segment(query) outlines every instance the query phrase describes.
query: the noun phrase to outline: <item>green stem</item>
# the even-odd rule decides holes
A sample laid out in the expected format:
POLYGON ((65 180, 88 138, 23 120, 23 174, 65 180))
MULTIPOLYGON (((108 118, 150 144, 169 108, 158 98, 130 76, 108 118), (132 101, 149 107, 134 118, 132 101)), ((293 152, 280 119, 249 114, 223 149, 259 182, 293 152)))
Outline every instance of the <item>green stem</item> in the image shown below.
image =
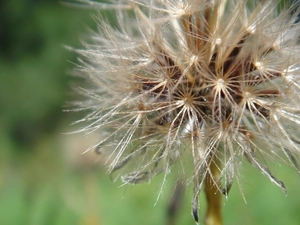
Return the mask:
POLYGON ((218 187, 217 181, 219 180, 220 172, 218 167, 219 161, 218 161, 215 156, 211 161, 210 166, 210 173, 207 173, 207 175, 205 181, 205 190, 207 202, 207 210, 206 214, 205 223, 207 225, 221 225, 223 224, 222 215, 222 195, 218 187))

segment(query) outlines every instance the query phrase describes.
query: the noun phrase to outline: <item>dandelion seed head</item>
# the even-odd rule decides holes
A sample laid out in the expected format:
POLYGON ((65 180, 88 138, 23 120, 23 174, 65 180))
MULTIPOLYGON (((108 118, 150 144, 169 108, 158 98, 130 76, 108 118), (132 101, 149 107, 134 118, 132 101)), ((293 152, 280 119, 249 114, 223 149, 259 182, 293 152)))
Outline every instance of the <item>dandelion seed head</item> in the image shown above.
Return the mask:
POLYGON ((191 66, 197 63, 198 61, 198 56, 196 55, 192 55, 190 59, 190 66, 191 66))
POLYGON ((254 62, 254 64, 258 70, 263 70, 264 68, 263 63, 261 62, 258 61, 254 62))
POLYGON ((147 182, 161 173, 164 181, 173 168, 180 168, 179 172, 188 177, 187 182, 193 183, 194 189, 193 205, 198 205, 198 195, 207 174, 211 174, 210 167, 218 161, 219 178, 213 181, 218 190, 227 194, 235 178, 239 177, 241 167, 244 158, 257 168, 276 185, 285 191, 285 186, 271 172, 265 162, 277 159, 287 162, 299 172, 300 139, 298 132, 300 125, 300 66, 299 23, 295 23, 297 12, 293 6, 278 10, 279 1, 232 0, 216 1, 195 0, 171 1, 122 0, 115 6, 115 13, 119 19, 117 28, 103 19, 99 23, 99 31, 94 34, 90 44, 85 44, 84 49, 76 51, 81 55, 79 74, 91 83, 91 87, 82 92, 88 99, 77 104, 78 108, 89 112, 82 122, 90 122, 81 131, 90 134, 100 133, 102 138, 95 146, 99 146, 110 155, 107 161, 109 172, 128 184, 147 182), (193 165, 190 172, 186 165, 193 165))
POLYGON ((222 39, 220 38, 216 38, 216 42, 215 40, 216 45, 220 45, 222 41, 222 39))
POLYGON ((256 29, 256 26, 257 25, 253 24, 247 27, 247 31, 250 33, 255 33, 256 29))

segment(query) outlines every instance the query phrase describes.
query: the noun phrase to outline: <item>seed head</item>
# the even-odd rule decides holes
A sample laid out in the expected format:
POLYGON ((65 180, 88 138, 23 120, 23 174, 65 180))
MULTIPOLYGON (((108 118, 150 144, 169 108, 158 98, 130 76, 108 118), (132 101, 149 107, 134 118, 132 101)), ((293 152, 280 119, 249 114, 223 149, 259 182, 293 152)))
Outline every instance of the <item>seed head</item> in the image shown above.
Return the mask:
POLYGON ((85 1, 96 8, 111 9, 117 21, 110 22, 100 19, 99 30, 91 35, 89 43, 84 43, 84 50, 76 50, 81 56, 79 72, 92 85, 81 92, 88 97, 77 104, 79 108, 88 112, 87 116, 79 122, 89 123, 79 132, 96 133, 102 137, 94 147, 108 154, 109 173, 121 172, 121 178, 124 183, 135 184, 151 180, 155 176, 162 173, 164 180, 177 164, 194 185, 193 207, 198 208, 198 195, 206 176, 211 173, 211 165, 215 165, 220 173, 219 177, 213 181, 221 193, 227 194, 235 177, 239 176, 239 168, 244 157, 285 192, 285 185, 272 175, 265 163, 274 159, 279 159, 288 162, 299 172, 298 162, 300 151, 299 129, 300 125, 300 57, 299 34, 300 25, 297 21, 296 6, 280 7, 280 1, 229 0, 140 0, 114 1, 110 3, 100 3, 85 1))

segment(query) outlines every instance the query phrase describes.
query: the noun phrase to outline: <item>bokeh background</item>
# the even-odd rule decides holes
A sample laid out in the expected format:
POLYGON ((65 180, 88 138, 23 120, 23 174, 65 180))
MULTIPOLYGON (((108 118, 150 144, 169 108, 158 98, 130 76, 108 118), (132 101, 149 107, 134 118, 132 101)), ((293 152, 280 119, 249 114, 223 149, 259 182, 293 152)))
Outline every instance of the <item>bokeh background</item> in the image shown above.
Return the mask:
MULTIPOLYGON (((101 157, 92 152, 81 154, 93 139, 79 135, 64 135, 76 128, 69 125, 72 121, 79 119, 81 115, 77 113, 63 112, 67 100, 77 99, 71 89, 72 83, 81 82, 68 75, 77 57, 73 52, 66 50, 65 45, 76 47, 80 46, 78 39, 85 34, 89 27, 96 27, 91 15, 96 12, 66 6, 55 0, 2 0, 0 4, 0 225, 130 225, 137 224, 152 225, 164 224, 169 225, 194 224, 190 211, 191 194, 189 189, 181 195, 181 199, 174 223, 167 220, 168 208, 176 176, 172 174, 165 186, 162 196, 156 201, 161 184, 161 177, 156 178, 152 183, 135 186, 122 186, 120 182, 113 182, 106 173, 101 157)), ((228 198, 224 203, 224 219, 226 225, 300 225, 300 176, 290 167, 273 163, 274 171, 278 178, 284 181, 288 189, 287 197, 273 184, 255 169, 244 163, 239 182, 243 189, 243 196, 236 181, 228 198)), ((201 195, 201 207, 202 219, 205 209, 205 199, 201 195)))

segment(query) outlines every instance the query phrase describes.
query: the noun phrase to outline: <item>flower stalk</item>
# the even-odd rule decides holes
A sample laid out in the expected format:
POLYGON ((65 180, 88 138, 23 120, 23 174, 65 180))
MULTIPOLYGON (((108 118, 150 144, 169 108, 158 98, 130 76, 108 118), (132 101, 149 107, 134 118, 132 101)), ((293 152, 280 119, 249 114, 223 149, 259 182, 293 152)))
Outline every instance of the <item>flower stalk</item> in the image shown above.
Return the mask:
POLYGON ((205 192, 207 203, 207 208, 205 220, 205 225, 223 225, 222 212, 222 197, 223 197, 220 189, 219 188, 220 184, 216 183, 220 178, 220 170, 219 168, 220 164, 218 159, 212 159, 210 163, 210 173, 207 173, 205 180, 205 192))

